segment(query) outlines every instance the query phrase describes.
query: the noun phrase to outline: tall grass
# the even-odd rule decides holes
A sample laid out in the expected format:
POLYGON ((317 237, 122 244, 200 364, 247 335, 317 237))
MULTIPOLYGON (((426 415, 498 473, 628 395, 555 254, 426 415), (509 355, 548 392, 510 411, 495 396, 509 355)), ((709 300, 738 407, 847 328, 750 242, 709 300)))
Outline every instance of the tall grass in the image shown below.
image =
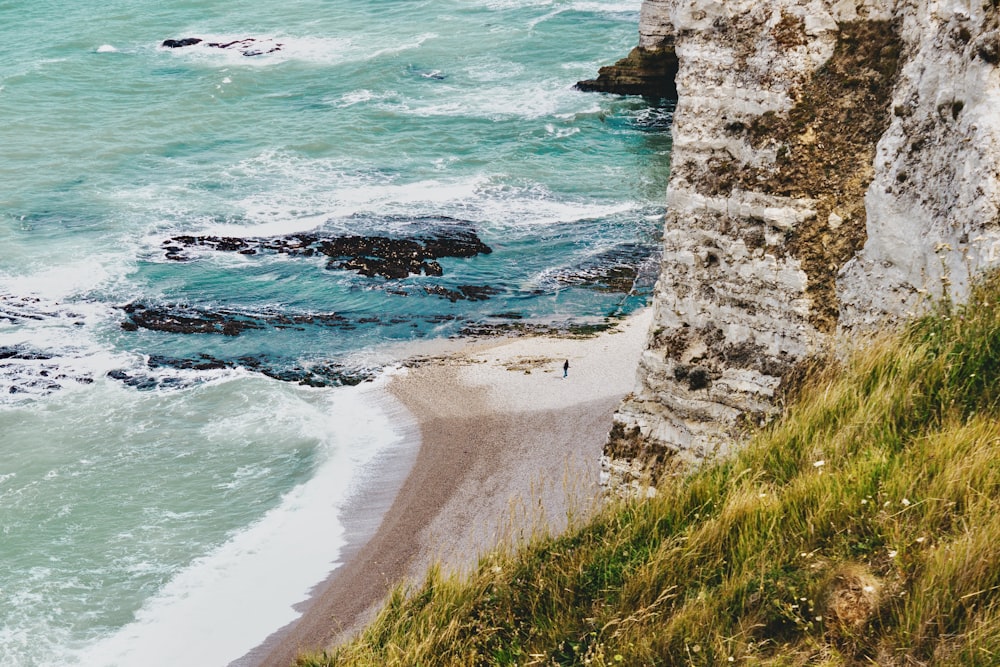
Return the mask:
POLYGON ((477 572, 467 579, 447 578, 432 570, 420 587, 394 592, 377 620, 353 642, 322 655, 301 658, 298 665, 931 665, 1000 665, 1000 418, 1000 278, 992 276, 974 291, 967 307, 946 306, 897 332, 867 343, 847 361, 815 372, 788 413, 736 456, 707 465, 686 477, 666 480, 653 499, 610 502, 588 521, 557 536, 539 537, 521 548, 501 549, 483 558, 477 572))

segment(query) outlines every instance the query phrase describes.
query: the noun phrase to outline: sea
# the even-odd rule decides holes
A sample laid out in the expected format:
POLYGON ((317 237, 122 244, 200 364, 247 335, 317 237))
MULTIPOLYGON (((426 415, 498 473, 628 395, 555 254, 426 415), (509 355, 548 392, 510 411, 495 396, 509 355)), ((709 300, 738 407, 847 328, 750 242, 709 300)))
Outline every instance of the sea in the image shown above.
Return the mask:
POLYGON ((670 150, 671 105, 650 100, 579 92, 572 87, 636 45, 640 0, 92 0, 0 0, 0 666, 227 666, 297 616, 296 606, 340 561, 352 499, 377 477, 380 464, 413 444, 407 417, 383 391, 388 372, 421 344, 453 338, 600 325, 644 306, 655 281, 670 150), (386 267, 402 255, 420 260, 399 274, 386 267))

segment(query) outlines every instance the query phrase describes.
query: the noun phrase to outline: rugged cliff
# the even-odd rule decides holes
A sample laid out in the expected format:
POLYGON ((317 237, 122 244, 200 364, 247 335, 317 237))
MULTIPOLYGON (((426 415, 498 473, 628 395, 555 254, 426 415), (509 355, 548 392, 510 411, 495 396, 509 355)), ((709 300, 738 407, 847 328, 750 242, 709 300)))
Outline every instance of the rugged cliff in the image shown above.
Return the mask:
POLYGON ((636 391, 620 406, 605 452, 604 467, 613 484, 636 479, 649 464, 657 470, 727 452, 742 441, 748 427, 774 416, 803 361, 852 332, 916 312, 942 293, 960 301, 967 294, 970 276, 1000 259, 1000 47, 997 0, 899 0, 895 2, 856 0, 644 0, 641 19, 639 52, 675 56, 677 105, 673 129, 672 172, 668 188, 662 271, 654 296, 654 321, 639 369, 636 391))

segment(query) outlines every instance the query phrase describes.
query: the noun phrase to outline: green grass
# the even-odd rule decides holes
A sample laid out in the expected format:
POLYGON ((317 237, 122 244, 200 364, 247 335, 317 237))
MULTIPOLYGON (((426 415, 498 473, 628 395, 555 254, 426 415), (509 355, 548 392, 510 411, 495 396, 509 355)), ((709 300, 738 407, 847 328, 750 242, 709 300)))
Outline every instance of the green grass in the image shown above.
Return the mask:
POLYGON ((592 517, 561 535, 537 537, 521 547, 505 547, 483 558, 476 574, 452 579, 432 570, 421 586, 393 593, 381 615, 356 641, 327 654, 301 658, 299 665, 993 665, 1000 664, 1000 375, 1000 278, 993 276, 976 289, 967 307, 948 307, 868 344, 843 364, 828 364, 809 377, 797 403, 739 454, 663 483, 653 499, 609 502, 592 517))

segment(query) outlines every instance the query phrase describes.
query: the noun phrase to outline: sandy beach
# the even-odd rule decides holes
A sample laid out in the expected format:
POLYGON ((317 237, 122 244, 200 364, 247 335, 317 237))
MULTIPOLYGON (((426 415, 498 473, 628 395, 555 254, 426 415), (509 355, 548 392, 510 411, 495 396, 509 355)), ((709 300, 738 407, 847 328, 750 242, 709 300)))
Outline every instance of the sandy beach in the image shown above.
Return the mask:
POLYGON ((377 611, 389 589, 403 581, 420 581, 428 566, 438 561, 446 571, 474 568, 480 553, 496 545, 498 538, 513 539, 544 524, 556 531, 565 525, 568 514, 585 512, 598 498, 598 461, 617 404, 633 387, 638 360, 646 341, 651 314, 649 308, 594 338, 530 337, 470 342, 453 352, 417 361, 394 376, 386 389, 414 417, 420 444, 414 455, 386 460, 378 485, 360 500, 359 512, 366 506, 389 508, 355 522, 356 543, 342 558, 343 564, 313 593, 299 620, 271 636, 255 651, 233 664, 289 667, 300 653, 329 647, 354 635, 377 611), (563 363, 570 363, 568 377, 563 378, 563 363))

